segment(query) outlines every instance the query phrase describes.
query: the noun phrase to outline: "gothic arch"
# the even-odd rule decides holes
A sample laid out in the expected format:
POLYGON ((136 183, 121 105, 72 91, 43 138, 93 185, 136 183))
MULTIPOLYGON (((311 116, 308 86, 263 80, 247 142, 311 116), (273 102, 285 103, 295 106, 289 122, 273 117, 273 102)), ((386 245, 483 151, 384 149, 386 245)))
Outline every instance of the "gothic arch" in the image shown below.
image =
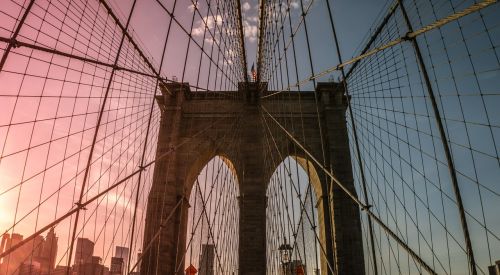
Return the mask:
MULTIPOLYGON (((312 188, 311 189, 314 195, 315 201, 314 209, 318 218, 317 220, 319 244, 321 245, 319 256, 320 264, 320 268, 324 273, 321 274, 328 274, 325 272, 329 269, 328 264, 328 255, 324 254, 328 251, 324 250, 328 245, 327 237, 332 233, 327 231, 331 228, 325 225, 325 219, 321 218, 325 216, 325 210, 329 213, 328 209, 324 209, 325 205, 323 198, 328 196, 327 183, 325 177, 321 178, 318 172, 320 168, 307 158, 304 153, 300 155, 298 151, 297 154, 290 155, 283 158, 276 167, 273 173, 277 171, 281 165, 284 165, 288 158, 293 159, 301 168, 307 176, 312 188)), ((330 267, 334 264, 330 259, 330 267)), ((327 204, 326 207, 330 207, 327 204)))
POLYGON ((225 164, 236 177, 238 179, 237 183, 239 184, 239 179, 237 171, 234 162, 230 158, 231 153, 218 150, 212 147, 205 150, 200 151, 199 155, 191 161, 190 167, 187 173, 186 179, 186 183, 185 193, 188 198, 191 193, 192 188, 196 179, 205 166, 213 159, 216 157, 220 157, 225 164))
MULTIPOLYGON (((202 93, 190 93, 187 83, 167 83, 170 91, 185 91, 172 94, 164 93, 157 97, 162 116, 157 148, 157 156, 169 152, 168 156, 158 161, 155 165, 153 186, 149 195, 144 239, 147 246, 159 229, 164 230, 155 249, 145 254, 146 259, 164 258, 161 263, 144 261, 142 265, 144 272, 155 270, 163 274, 175 274, 172 267, 181 264, 177 256, 180 249, 184 249, 187 230, 186 216, 189 205, 186 201, 186 195, 191 194, 194 181, 201 170, 215 156, 221 156, 237 177, 239 193, 239 261, 238 266, 240 274, 264 274, 266 269, 266 191, 269 180, 274 171, 269 171, 284 160, 280 159, 294 151, 293 159, 309 174, 318 202, 318 225, 323 228, 319 237, 324 244, 329 262, 335 262, 335 269, 340 274, 363 274, 364 270, 362 238, 358 206, 335 185, 329 191, 330 181, 315 164, 311 163, 302 151, 279 129, 270 129, 274 124, 264 126, 261 120, 263 114, 260 106, 270 110, 274 117, 291 118, 305 113, 303 121, 287 124, 287 131, 298 137, 298 142, 304 145, 312 155, 326 157, 325 163, 343 183, 355 192, 354 188, 345 116, 347 98, 343 94, 340 83, 319 83, 316 91, 320 96, 320 117, 318 122, 315 93, 297 94, 293 94, 284 106, 273 101, 257 100, 261 84, 247 83, 240 85, 239 92, 254 95, 250 97, 221 99, 202 93), (166 213, 174 213, 170 222, 165 225, 161 224, 161 214, 159 209, 165 209, 166 213), (265 138, 269 131, 273 133, 273 144, 269 145, 265 138), (319 124, 324 125, 323 132, 319 131, 319 124), (302 133, 294 133, 294 129, 301 129, 302 133), (303 108, 299 108, 298 101, 301 100, 303 108), (275 166, 266 164, 270 159, 275 166), (319 135, 325 136, 320 143, 319 135), (178 143, 183 145, 172 150, 178 143), (175 209, 179 202, 182 207, 175 209), (240 122, 235 130, 235 122, 240 122)), ((328 270, 322 263, 322 270, 328 270)))

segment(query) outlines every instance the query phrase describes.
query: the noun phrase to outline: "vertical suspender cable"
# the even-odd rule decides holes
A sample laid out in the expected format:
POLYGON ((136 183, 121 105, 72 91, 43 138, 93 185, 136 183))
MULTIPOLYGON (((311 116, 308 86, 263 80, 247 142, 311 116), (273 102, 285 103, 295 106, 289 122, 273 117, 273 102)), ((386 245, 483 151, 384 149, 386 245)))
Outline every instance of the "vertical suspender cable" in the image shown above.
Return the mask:
MULTIPOLYGON (((350 120, 352 128, 354 140, 356 151, 356 156, 359 167, 364 196, 365 205, 370 205, 367 188, 365 172, 364 171, 364 167, 361 159, 361 155, 358 137, 350 99, 344 67, 342 67, 341 70, 342 78, 342 82, 347 99, 347 103, 350 116, 350 120)), ((371 252, 373 260, 373 266, 374 274, 377 275, 378 271, 376 255, 375 250, 374 237, 372 219, 368 214, 368 222, 371 252)), ((340 51, 337 35, 332 15, 332 10, 329 1, 326 1, 329 17, 335 44, 338 61, 339 63, 343 63, 342 58, 340 51)))
MULTIPOLYGON (((68 253, 68 257, 66 273, 68 275, 70 274, 70 268, 72 257, 74 244, 76 236, 80 212, 81 209, 83 209, 82 204, 83 197, 85 193, 85 188, 86 182, 88 178, 89 173, 94 150, 101 122, 109 93, 114 76, 116 71, 115 67, 113 67, 107 86, 105 94, 99 114, 92 142, 92 145, 89 154, 83 179, 81 186, 80 195, 77 203, 76 204, 78 208, 76 212, 75 218, 75 222, 73 228, 70 245, 68 253)), ((124 28, 119 48, 117 52, 115 57, 114 66, 117 66, 126 36, 126 33, 131 20, 132 15, 135 8, 136 0, 134 0, 127 21, 125 28, 124 28)))
POLYGON ((241 5, 240 0, 235 0, 237 8, 237 21, 239 32, 239 37, 240 51, 241 51, 240 55, 242 56, 243 68, 243 75, 245 83, 248 83, 247 63, 246 59, 246 55, 244 43, 244 34, 243 29, 242 18, 241 5))
MULTIPOLYGON (((477 275, 477 271, 470 236, 464 208, 453 159, 444 128, 440 112, 438 108, 436 99, 428 73, 427 69, 423 60, 421 51, 415 36, 408 38, 414 49, 421 72, 423 77, 435 117, 446 158, 451 179, 453 189, 459 212, 461 225, 464 236, 470 272, 474 275, 477 275)), ((401 0, 398 0, 399 5, 409 32, 410 33, 414 31, 405 8, 401 0)))
POLYGON ((13 47, 17 47, 17 42, 16 40, 19 33, 35 1, 36 0, 31 0, 22 17, 15 31, 11 37, 10 41, 2 56, 2 58, 0 61, 0 71, 2 71, 4 65, 10 52, 13 47))
MULTIPOLYGON (((141 169, 139 173, 137 183, 138 187, 137 188, 135 199, 135 203, 132 221, 131 237, 129 245, 130 250, 132 250, 133 243, 135 235, 135 228, 137 216, 138 204, 139 200, 140 188, 143 169, 141 169)), ((156 94, 159 81, 157 77, 155 85, 155 93, 153 94, 146 133, 143 150, 141 158, 141 168, 143 168, 144 164, 144 160, 147 148, 152 116, 156 99, 156 94)), ((169 39, 172 22, 173 18, 170 16, 169 24, 163 48, 162 55, 158 70, 158 73, 161 74, 163 64, 167 45, 169 39)), ((130 251, 128 257, 127 265, 126 269, 129 274, 131 272, 130 268, 131 262, 132 251, 130 251)), ((175 0, 173 6, 173 10, 175 10, 177 0, 175 0)))

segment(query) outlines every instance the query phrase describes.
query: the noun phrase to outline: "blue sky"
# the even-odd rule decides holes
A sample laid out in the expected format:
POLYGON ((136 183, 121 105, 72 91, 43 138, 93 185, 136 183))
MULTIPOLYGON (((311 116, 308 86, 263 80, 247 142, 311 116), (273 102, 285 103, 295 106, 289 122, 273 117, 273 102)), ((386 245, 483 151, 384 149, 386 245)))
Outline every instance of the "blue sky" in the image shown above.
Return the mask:
MULTIPOLYGON (((346 0, 338 0, 334 1, 330 1, 337 30, 342 54, 344 59, 347 59, 354 56, 362 45, 363 40, 372 27, 377 17, 381 14, 385 14, 389 1, 383 0, 358 0, 354 1, 346 0)), ((258 25, 258 0, 251 1, 242 1, 243 23, 246 40, 247 62, 249 67, 256 61, 257 51, 258 25)), ((308 17, 308 22, 311 34, 311 40, 316 41, 314 36, 330 36, 331 32, 330 25, 324 23, 327 15, 324 1, 315 1, 308 17)), ((333 40, 328 41, 324 40, 314 47, 317 52, 322 54, 333 47, 333 40)), ((300 13, 300 1, 294 0, 291 2, 293 23, 297 17, 300 13)), ((309 1, 303 1, 305 7, 309 1)))

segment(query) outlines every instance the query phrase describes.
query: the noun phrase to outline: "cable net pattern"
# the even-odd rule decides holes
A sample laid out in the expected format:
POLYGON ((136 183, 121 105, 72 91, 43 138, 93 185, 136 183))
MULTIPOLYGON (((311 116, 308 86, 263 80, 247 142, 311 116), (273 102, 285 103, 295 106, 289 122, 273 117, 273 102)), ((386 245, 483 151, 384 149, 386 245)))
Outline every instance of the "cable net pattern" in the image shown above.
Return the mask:
MULTIPOLYGON (((341 236, 335 229, 335 199, 345 198, 359 211, 363 261, 359 265, 366 274, 486 274, 500 257, 500 221, 496 212, 500 207, 500 110, 500 49, 500 5, 494 0, 401 0, 387 2, 360 44, 353 45, 349 39, 350 24, 345 19, 343 1, 311 0, 260 0, 255 80, 269 91, 259 91, 265 172, 271 173, 267 187, 266 230, 267 274, 341 274, 342 259, 337 258, 341 236), (326 86, 341 90, 340 101, 345 100, 345 119, 348 150, 342 156, 352 171, 352 178, 339 176, 349 169, 331 163, 330 151, 343 146, 326 140, 331 133, 322 105, 325 99, 318 87, 326 86), (305 125, 317 125, 313 132, 305 125)), ((154 273, 140 269, 142 261, 162 261, 142 256, 155 248, 162 226, 151 242, 144 241, 146 211, 154 176, 155 165, 184 144, 182 140, 163 151, 156 149, 163 115, 156 101, 171 93, 169 84, 182 84, 200 98, 242 100, 249 96, 238 92, 240 83, 249 84, 240 1, 200 0, 181 1, 177 0, 2 0, 0 10, 0 274, 101 274, 112 271, 116 274, 154 273)), ((236 274, 239 262, 239 182, 233 168, 223 156, 215 156, 200 172, 188 194, 168 213, 162 213, 160 220, 168 223, 178 207, 188 216, 186 246, 178 249, 177 255, 186 264, 175 266, 179 274, 191 265, 201 268, 199 273, 236 274)), ((239 145, 241 121, 235 120, 234 132, 213 143, 239 145)), ((165 125, 184 131, 193 131, 193 125, 165 125)))
POLYGON ((239 193, 238 182, 230 167, 227 166, 221 157, 216 157, 209 162, 201 172, 191 192, 190 203, 191 207, 188 216, 188 231, 190 234, 185 255, 186 259, 186 266, 192 265, 200 268, 200 273, 233 274, 238 268, 238 236, 239 212, 238 199, 239 193))
MULTIPOLYGON (((0 214, 0 233, 2 237, 0 274, 47 274, 73 272, 80 274, 91 272, 116 272, 127 275, 130 268, 139 273, 142 254, 145 211, 152 182, 155 162, 166 156, 157 154, 156 147, 161 115, 155 97, 167 83, 189 83, 193 92, 216 93, 237 90, 237 83, 244 80, 243 59, 235 2, 213 1, 157 1, 49 0, 17 1, 2 1, 0 9, 0 214), (157 43, 145 43, 140 31, 146 32, 157 43), (161 30, 153 30, 161 24, 161 30)), ((234 266, 234 254, 225 262, 234 266)))
MULTIPOLYGON (((386 223, 397 229, 399 235, 415 248, 438 273, 457 273, 468 269, 466 247, 460 222, 457 218, 459 211, 450 176, 449 165, 443 149, 443 138, 450 149, 459 187, 462 197, 478 272, 487 273, 487 267, 493 263, 498 254, 498 232, 493 209, 498 208, 498 187, 494 182, 499 170, 498 153, 498 137, 495 133, 499 125, 492 120, 495 109, 491 104, 498 100, 492 78, 487 76, 499 70, 498 50, 491 41, 493 25, 487 28, 488 17, 492 17, 499 6, 494 6, 416 38, 431 85, 427 86, 412 45, 408 43, 398 45, 363 60, 352 71, 347 81, 351 96, 352 115, 357 128, 370 199, 386 223), (440 117, 436 117, 429 94, 430 89, 434 93, 440 117), (445 137, 440 135, 436 119, 444 125, 445 137)), ((466 7, 466 3, 434 3, 422 1, 422 3, 408 2, 406 8, 413 28, 418 29, 446 15, 466 7)), ((405 34, 408 30, 400 10, 396 10, 372 44, 376 47, 405 34)), ((386 268, 409 273, 412 269, 407 258, 407 263, 398 267, 386 263, 386 268)), ((379 247, 388 250, 391 244, 382 242, 383 236, 378 232, 379 247)), ((389 258, 402 257, 394 252, 389 258)))
MULTIPOLYGON (((366 272, 370 274, 410 274, 426 272, 445 274, 488 274, 488 266, 494 265, 499 253, 498 222, 495 211, 499 206, 497 178, 499 174, 498 98, 498 74, 500 69, 498 43, 498 5, 493 1, 407 1, 388 3, 357 50, 347 49, 342 41, 349 23, 339 21, 341 11, 333 1, 261 1, 258 61, 259 80, 268 82, 269 90, 276 91, 262 97, 276 105, 292 97, 305 97, 322 82, 339 82, 345 90, 348 101, 346 116, 356 196, 352 201, 371 212, 360 211, 366 272)), ((302 114, 295 120, 271 115, 269 110, 264 114, 271 123, 280 127, 272 139, 292 134, 303 148, 287 149, 292 156, 295 150, 313 151, 306 146, 313 137, 302 134, 308 129, 302 124, 286 133, 298 119, 307 120, 311 114, 302 114)), ((291 245, 296 241, 303 244, 293 247, 293 260, 306 261, 299 253, 309 242, 304 235, 290 236, 289 229, 275 230, 272 224, 268 228, 282 244, 285 236, 291 245)), ((284 203, 279 210, 269 210, 268 220, 273 220, 276 212, 281 213, 281 226, 300 226, 291 215, 285 215, 286 199, 274 194, 275 204, 284 203)), ((335 178, 335 166, 332 171, 322 155, 314 155, 316 163, 326 177, 335 178)), ((278 193, 283 193, 299 175, 287 172, 278 193)), ((287 265, 278 260, 268 263, 268 274, 273 274, 287 265)), ((335 272, 335 263, 322 267, 321 272, 335 272)), ((322 109, 318 109, 316 121, 323 121, 322 109)), ((316 91, 315 102, 320 107, 321 95, 316 91)), ((294 198, 296 204, 302 201, 305 207, 306 198, 294 198)), ((304 212, 303 206, 294 213, 304 212)), ((325 124, 318 126, 327 132, 325 124)))

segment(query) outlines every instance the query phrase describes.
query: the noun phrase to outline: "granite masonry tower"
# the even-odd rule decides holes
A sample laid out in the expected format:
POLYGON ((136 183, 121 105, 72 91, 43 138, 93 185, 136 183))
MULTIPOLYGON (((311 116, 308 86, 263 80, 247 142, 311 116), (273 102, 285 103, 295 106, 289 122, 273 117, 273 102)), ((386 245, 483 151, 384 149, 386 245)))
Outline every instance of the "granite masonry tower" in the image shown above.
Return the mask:
MULTIPOLYGON (((157 147, 157 156, 169 154, 156 163, 153 184, 148 200, 144 245, 148 244, 162 225, 161 235, 153 245, 159 249, 143 249, 144 253, 140 274, 175 274, 175 266, 184 266, 183 257, 179 256, 186 248, 188 203, 194 181, 207 162, 216 156, 222 156, 231 163, 237 178, 240 192, 239 251, 239 275, 266 275, 266 187, 274 170, 264 166, 264 159, 275 159, 277 166, 283 159, 283 154, 264 149, 266 129, 262 120, 264 109, 280 120, 292 116, 303 116, 302 122, 296 119, 286 125, 288 131, 298 137, 304 136, 313 137, 304 141, 299 139, 317 159, 321 159, 355 195, 345 113, 347 102, 341 83, 318 83, 315 91, 300 93, 289 93, 287 100, 267 100, 260 96, 273 93, 267 90, 267 83, 239 83, 239 97, 222 98, 215 93, 192 93, 188 83, 163 83, 162 94, 156 98, 162 114, 157 147), (174 213, 168 223, 161 224, 169 213, 174 213), (233 129, 234 120, 240 120, 238 130, 233 129), (229 134, 237 135, 237 139, 224 138, 229 134), (300 122, 305 135, 298 132, 300 122), (195 134, 208 127, 202 136, 195 134)), ((319 172, 310 177, 319 202, 317 206, 321 241, 325 248, 328 261, 334 264, 338 274, 365 274, 360 218, 358 206, 322 173, 320 168, 307 161, 304 152, 296 150, 295 158, 303 167, 310 166, 319 172)), ((275 138, 279 148, 290 148, 295 145, 285 134, 275 138)), ((321 260, 322 274, 327 274, 326 260, 321 260)), ((182 267, 177 274, 182 274, 182 267)))

